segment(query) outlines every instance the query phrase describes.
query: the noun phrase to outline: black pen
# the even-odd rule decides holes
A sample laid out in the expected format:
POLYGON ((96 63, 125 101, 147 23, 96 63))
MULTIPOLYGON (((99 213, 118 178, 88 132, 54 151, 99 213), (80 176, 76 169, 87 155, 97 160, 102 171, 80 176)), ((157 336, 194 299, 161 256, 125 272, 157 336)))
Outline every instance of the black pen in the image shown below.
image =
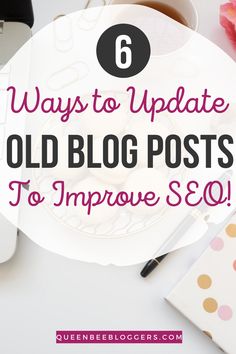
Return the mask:
MULTIPOLYGON (((162 255, 148 261, 145 265, 140 274, 144 278, 148 276, 162 261, 168 254, 167 252, 173 249, 174 247, 183 236, 193 225, 200 218, 204 218, 209 208, 206 204, 202 203, 199 207, 192 210, 183 220, 171 234, 158 251, 158 253, 162 255)), ((229 170, 223 174, 219 179, 223 185, 226 183, 228 179, 232 177, 232 172, 233 171, 229 170)))
POLYGON ((143 278, 147 277, 162 261, 168 254, 168 253, 166 254, 153 259, 149 260, 144 267, 140 273, 143 278))
POLYGON ((167 240, 166 240, 157 253, 161 254, 161 256, 159 256, 148 261, 142 270, 140 274, 144 278, 148 276, 160 263, 168 254, 169 250, 170 252, 178 242, 183 236, 194 224, 198 219, 199 221, 199 217, 204 217, 204 213, 206 209, 206 205, 202 205, 199 209, 195 209, 190 212, 182 221, 177 227, 171 234, 167 240))

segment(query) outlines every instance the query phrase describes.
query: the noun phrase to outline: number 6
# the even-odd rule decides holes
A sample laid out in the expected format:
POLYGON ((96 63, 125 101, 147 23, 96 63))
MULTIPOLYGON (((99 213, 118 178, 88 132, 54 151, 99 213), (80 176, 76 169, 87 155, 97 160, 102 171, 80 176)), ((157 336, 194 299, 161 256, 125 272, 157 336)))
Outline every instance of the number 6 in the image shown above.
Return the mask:
POLYGON ((133 43, 132 42, 131 38, 127 35, 121 35, 117 37, 115 45, 115 59, 117 67, 121 69, 126 69, 130 67, 132 63, 132 54, 131 50, 127 45, 131 45, 133 43), (125 55, 125 61, 122 61, 122 56, 123 52, 125 55), (123 40, 125 42, 126 46, 123 46, 122 48, 122 44, 123 40))

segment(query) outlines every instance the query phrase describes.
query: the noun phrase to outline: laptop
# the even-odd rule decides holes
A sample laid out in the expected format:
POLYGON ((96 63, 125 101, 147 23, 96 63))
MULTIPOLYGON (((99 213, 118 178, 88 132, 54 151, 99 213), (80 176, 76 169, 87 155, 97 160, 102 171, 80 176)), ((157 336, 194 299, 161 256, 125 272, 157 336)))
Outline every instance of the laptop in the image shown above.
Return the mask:
MULTIPOLYGON (((6 95, 6 90, 9 85, 10 73, 1 70, 4 66, 24 43, 31 37, 31 28, 33 25, 34 20, 31 0, 1 0, 0 5, 0 97, 6 95)), ((0 214, 0 263, 6 262, 13 256, 16 249, 17 239, 17 227, 12 224, 4 218, 4 216, 0 214)), ((6 117, 1 113, 0 122, 0 137, 3 136, 6 124, 6 117)), ((1 112, 4 112, 4 108, 1 104, 1 112)), ((1 155, 0 159, 4 157, 1 155)))

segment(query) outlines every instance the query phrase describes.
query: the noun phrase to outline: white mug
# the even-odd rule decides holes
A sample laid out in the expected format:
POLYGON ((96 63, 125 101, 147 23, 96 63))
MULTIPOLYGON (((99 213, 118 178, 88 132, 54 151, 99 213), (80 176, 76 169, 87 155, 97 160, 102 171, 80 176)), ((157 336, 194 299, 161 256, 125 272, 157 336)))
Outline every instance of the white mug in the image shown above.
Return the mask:
MULTIPOLYGON (((168 5, 174 9, 181 14, 186 21, 189 28, 195 31, 197 31, 198 27, 198 14, 196 8, 193 3, 192 0, 152 0, 152 2, 162 3, 163 4, 168 5)), ((112 0, 108 3, 111 4, 137 4, 141 3, 143 4, 146 2, 150 2, 150 0, 112 0)))

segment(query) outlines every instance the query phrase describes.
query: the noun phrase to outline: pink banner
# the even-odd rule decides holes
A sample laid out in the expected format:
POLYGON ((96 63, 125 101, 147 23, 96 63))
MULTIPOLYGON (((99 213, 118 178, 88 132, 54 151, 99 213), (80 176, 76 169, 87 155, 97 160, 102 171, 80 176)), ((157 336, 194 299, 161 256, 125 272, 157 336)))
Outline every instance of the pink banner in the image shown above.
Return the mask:
POLYGON ((183 335, 182 331, 119 331, 106 330, 102 331, 56 331, 56 343, 59 344, 182 344, 183 340, 183 335))

